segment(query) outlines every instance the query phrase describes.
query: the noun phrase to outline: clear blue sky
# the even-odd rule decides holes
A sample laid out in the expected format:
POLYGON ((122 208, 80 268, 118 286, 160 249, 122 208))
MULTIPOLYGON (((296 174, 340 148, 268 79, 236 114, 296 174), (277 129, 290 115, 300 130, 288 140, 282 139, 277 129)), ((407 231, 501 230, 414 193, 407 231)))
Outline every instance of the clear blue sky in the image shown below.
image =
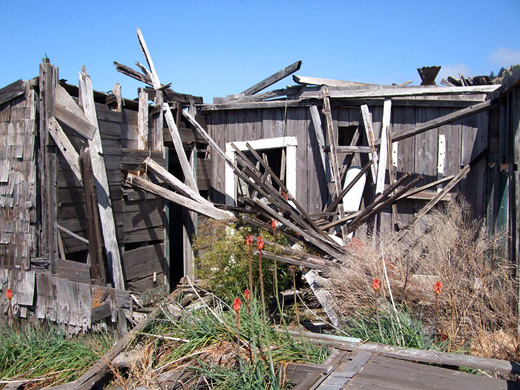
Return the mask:
MULTIPOLYGON (((0 65, 0 87, 20 78, 29 79, 38 74, 38 66, 45 54, 60 70, 60 77, 76 84, 81 65, 85 65, 97 90, 108 92, 117 81, 123 86, 123 95, 128 98, 136 97, 136 89, 140 84, 117 72, 112 64, 114 60, 133 67, 136 60, 145 63, 136 38, 136 28, 141 27, 162 83, 171 82, 174 90, 201 96, 209 103, 213 97, 238 93, 296 60, 303 60, 300 75, 384 84, 412 80, 417 84, 419 79, 416 69, 423 66, 441 65, 445 68, 441 75, 462 73, 468 75, 488 74, 520 61, 520 0, 424 1, 361 1, 259 1, 141 1, 94 0, 86 1, 14 1, 0 0, 0 39, 2 54, 0 65)), ((282 87, 294 82, 289 78, 275 86, 282 87)))

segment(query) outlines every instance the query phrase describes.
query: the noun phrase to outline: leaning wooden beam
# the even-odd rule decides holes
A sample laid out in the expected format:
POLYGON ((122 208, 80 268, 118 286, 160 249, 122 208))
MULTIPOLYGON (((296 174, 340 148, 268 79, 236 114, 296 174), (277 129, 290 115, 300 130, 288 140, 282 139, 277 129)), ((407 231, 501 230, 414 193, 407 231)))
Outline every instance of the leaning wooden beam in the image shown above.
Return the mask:
MULTIPOLYGON (((329 159, 331 163, 331 181, 333 181, 334 187, 334 193, 337 197, 341 191, 341 187, 339 170, 339 166, 337 158, 336 150, 337 142, 336 132, 334 130, 332 118, 332 112, 330 104, 330 99, 328 95, 328 91, 326 87, 322 88, 323 106, 322 112, 325 114, 327 132, 328 140, 330 148, 329 159)), ((341 215, 342 218, 345 215, 341 215)))
MULTIPOLYGON (((270 167, 258 154, 247 141, 246 146, 253 155, 257 160, 264 168, 270 175, 271 177, 286 194, 288 198, 288 200, 292 202, 296 208, 303 216, 306 220, 309 225, 318 233, 322 235, 326 235, 314 222, 314 221, 306 211, 289 191, 281 179, 274 173, 270 167)), ((234 144, 232 146, 238 151, 234 144)))
POLYGON ((342 87, 346 88, 353 87, 363 87, 372 89, 373 88, 381 88, 381 86, 377 84, 371 84, 359 82, 346 81, 330 79, 304 76, 293 75, 293 79, 296 83, 304 85, 314 85, 334 87, 342 87))
POLYGON ((149 75, 151 79, 153 87, 157 90, 161 88, 161 85, 156 71, 150 54, 148 50, 147 46, 141 31, 138 27, 137 30, 137 34, 139 43, 142 51, 148 64, 150 69, 150 73, 149 75))
POLYGON ((451 180, 455 177, 455 175, 451 175, 446 177, 445 177, 436 181, 429 183, 425 185, 409 191, 400 196, 397 200, 400 200, 414 195, 418 193, 433 187, 451 180))
POLYGON ((400 241, 411 229, 415 224, 427 214, 461 179, 463 179, 470 170, 471 164, 464 167, 437 195, 436 197, 429 202, 417 213, 413 219, 403 231, 397 237, 396 241, 400 241))
POLYGON ((114 287, 118 289, 125 290, 124 277, 116 233, 116 229, 111 200, 108 179, 106 171, 101 138, 99 129, 90 76, 83 67, 79 75, 79 89, 80 101, 88 121, 97 128, 91 141, 89 139, 89 148, 94 176, 96 180, 96 191, 98 204, 98 208, 101 222, 108 263, 111 267, 113 275, 114 287))
POLYGON ((279 71, 242 92, 241 94, 246 95, 253 95, 257 93, 289 75, 299 70, 303 61, 296 61, 296 62, 279 71))
MULTIPOLYGON (((282 255, 278 253, 276 255, 272 252, 262 250, 262 257, 266 259, 275 260, 284 263, 299 266, 303 266, 310 269, 323 270, 321 271, 331 270, 331 268, 339 268, 340 265, 331 261, 321 260, 324 262, 321 263, 307 259, 303 259, 292 257, 282 255)), ((256 256, 257 252, 255 249, 254 253, 256 256)))
POLYGON ((286 219, 281 215, 277 213, 271 208, 258 199, 256 198, 252 200, 257 206, 265 212, 272 218, 277 220, 284 225, 296 233, 300 234, 304 239, 324 252, 328 254, 337 259, 340 259, 345 255, 325 243, 321 240, 314 237, 306 231, 305 231, 286 219))
POLYGON ((90 270, 90 276, 93 284, 106 285, 106 277, 105 266, 103 256, 103 243, 101 233, 99 214, 97 207, 97 203, 96 192, 94 186, 95 179, 92 171, 92 167, 89 150, 82 150, 79 159, 83 182, 83 193, 85 201, 85 206, 89 244, 88 248, 89 252, 90 270))
POLYGON ((375 148, 375 139, 373 131, 372 122, 368 106, 365 104, 361 106, 361 111, 364 124, 365 133, 370 147, 373 151, 369 154, 370 158, 374 163, 371 167, 372 179, 375 184, 377 179, 378 163, 378 157, 377 152, 375 148))
POLYGON ((148 85, 152 85, 152 81, 150 77, 147 75, 142 74, 139 72, 127 66, 114 61, 115 62, 113 62, 116 67, 117 71, 126 75, 134 79, 142 82, 148 85))
POLYGON ((363 216, 359 218, 360 219, 356 221, 357 227, 363 223, 372 216, 377 213, 381 211, 386 207, 391 204, 395 204, 396 200, 398 200, 399 196, 407 191, 418 182, 424 178, 420 175, 415 178, 409 183, 402 188, 398 190, 392 195, 387 197, 387 199, 380 202, 369 212, 363 216))
POLYGON ((67 136, 55 118, 51 116, 49 119, 49 125, 48 130, 58 148, 69 165, 73 173, 78 181, 82 184, 82 179, 79 166, 79 154, 78 154, 67 136))
POLYGON ((57 229, 63 232, 64 232, 74 238, 84 243, 89 244, 89 240, 85 239, 85 238, 78 235, 66 228, 61 226, 62 225, 57 224, 57 229))
POLYGON ((59 84, 56 87, 56 118, 64 123, 83 137, 91 140, 97 128, 91 124, 79 106, 75 102, 65 89, 59 84))
MULTIPOLYGON (((151 171, 156 175, 162 179, 170 186, 177 191, 196 202, 209 207, 213 208, 214 206, 211 202, 202 197, 199 193, 194 191, 183 183, 178 179, 174 176, 166 169, 150 158, 148 158, 143 162, 148 168, 151 171)), ((226 214, 228 215, 228 219, 234 219, 234 216, 231 212, 223 210, 219 210, 223 215, 226 214)))
POLYGON ((373 160, 370 160, 354 178, 342 191, 339 195, 339 196, 335 198, 333 202, 326 208, 324 212, 331 212, 335 210, 338 205, 343 199, 343 198, 353 187, 361 178, 367 171, 371 166, 373 164, 373 160))
POLYGON ((323 133, 319 111, 317 106, 313 105, 309 108, 310 112, 313 126, 314 133, 317 141, 322 162, 322 164, 326 180, 328 183, 330 180, 330 169, 328 163, 327 155, 325 151, 325 141, 323 133))
POLYGON ((198 192, 197 182, 196 181, 190 164, 186 156, 180 135, 177 127, 174 120, 173 115, 167 103, 163 103, 163 109, 168 128, 169 128, 173 143, 181 165, 187 184, 193 191, 198 192))
POLYGON ((348 225, 348 233, 350 233, 361 224, 362 219, 381 203, 385 201, 396 188, 409 178, 410 173, 406 173, 392 185, 389 185, 381 194, 377 196, 375 200, 366 207, 356 219, 352 221, 352 223, 348 225))
POLYGON ((166 200, 187 208, 191 210, 217 220, 233 220, 234 216, 230 212, 218 209, 214 207, 199 203, 191 199, 176 193, 142 178, 129 173, 126 179, 126 183, 154 194, 166 200))
MULTIPOLYGON (((402 140, 442 126, 465 118, 487 110, 491 109, 493 104, 491 100, 487 100, 485 101, 468 107, 443 116, 429 121, 411 129, 392 134, 392 141, 394 142, 402 140)), ((379 139, 375 144, 379 144, 379 139)))
POLYGON ((384 188, 386 171, 388 160, 388 152, 387 141, 388 143, 387 130, 390 126, 391 116, 391 109, 392 103, 390 99, 385 99, 383 107, 383 113, 381 133, 380 140, 379 160, 375 193, 376 195, 382 192, 384 188))
MULTIPOLYGON (((162 302, 158 305, 157 305, 149 316, 142 320, 129 332, 124 336, 100 359, 76 381, 74 383, 70 388, 74 390, 89 390, 95 387, 109 372, 111 363, 125 348, 148 324, 151 321, 158 317, 162 312, 162 302)), ((172 297, 178 291, 173 291, 165 300, 165 301, 172 297)))

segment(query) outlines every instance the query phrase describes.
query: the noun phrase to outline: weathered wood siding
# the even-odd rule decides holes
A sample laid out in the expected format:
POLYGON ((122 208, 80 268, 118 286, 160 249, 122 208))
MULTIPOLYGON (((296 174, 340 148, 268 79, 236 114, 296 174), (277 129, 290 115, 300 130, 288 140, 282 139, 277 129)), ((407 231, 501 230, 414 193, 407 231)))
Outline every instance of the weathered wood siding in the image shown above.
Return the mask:
MULTIPOLYGON (((295 196, 302 205, 311 213, 320 213, 328 198, 327 186, 322 171, 318 146, 312 127, 312 121, 308 107, 273 108, 207 111, 208 127, 210 134, 223 150, 228 142, 253 140, 286 136, 293 136, 297 138, 297 188, 295 196)), ((487 147, 488 129, 488 113, 482 113, 398 142, 398 154, 397 163, 398 177, 406 172, 424 176, 423 185, 437 180, 438 148, 439 133, 446 136, 446 154, 444 176, 455 174, 487 147)), ((449 96, 450 102, 440 101, 409 100, 394 102, 392 108, 391 125, 394 132, 408 129, 471 104, 467 101, 457 101, 458 96, 449 96)), ((485 183, 486 163, 482 160, 457 187, 472 204, 477 216, 483 216, 485 212, 485 203, 486 187, 485 183)), ((359 105, 341 105, 333 100, 332 115, 335 131, 345 131, 350 126, 360 126, 361 140, 359 144, 368 145, 362 126, 362 120, 359 105)), ((213 164, 211 197, 214 202, 225 203, 225 164, 217 155, 213 164)), ((405 200, 398 203, 398 211, 402 225, 408 223, 415 213, 426 203, 422 200, 405 200)), ((369 104, 376 140, 380 136, 382 116, 382 102, 369 104)), ((364 196, 365 202, 371 201, 373 186, 368 185, 364 196)), ((384 223, 390 223, 389 209, 381 216, 384 223)), ((361 162, 367 161, 367 155, 361 155, 361 162)), ((326 120, 322 115, 322 126, 326 120)), ((339 162, 344 161, 340 155, 339 162)))
POLYGON ((25 94, 0 105, 0 268, 13 268, 17 266, 23 269, 29 269, 31 256, 35 256, 37 238, 33 224, 36 219, 36 166, 34 149, 35 141, 36 117, 35 92, 25 83, 25 94))

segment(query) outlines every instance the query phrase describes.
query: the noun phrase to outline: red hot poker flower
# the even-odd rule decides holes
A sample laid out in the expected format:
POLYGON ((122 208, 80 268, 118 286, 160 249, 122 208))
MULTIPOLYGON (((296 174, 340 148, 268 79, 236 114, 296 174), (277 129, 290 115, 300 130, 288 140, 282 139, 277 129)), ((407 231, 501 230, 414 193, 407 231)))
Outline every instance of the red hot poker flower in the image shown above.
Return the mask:
POLYGON ((261 251, 264 247, 264 243, 261 236, 259 236, 257 240, 257 246, 259 251, 261 251))
POLYGON ((249 300, 250 298, 250 293, 249 289, 246 288, 244 292, 244 296, 246 300, 249 300))
POLYGON ((238 313, 240 310, 241 306, 241 302, 240 298, 237 297, 234 301, 234 305, 233 306, 234 310, 238 313))
POLYGON ((8 288, 6 292, 6 295, 7 299, 11 300, 13 295, 12 289, 8 288))
POLYGON ((442 282, 439 281, 435 283, 434 287, 434 291, 436 295, 439 295, 441 293, 442 287, 442 282))
POLYGON ((277 225, 277 220, 275 219, 273 219, 271 223, 271 224, 273 231, 276 231, 277 225))
POLYGON ((249 234, 246 239, 246 245, 249 247, 251 247, 252 243, 252 238, 251 234, 249 234))
POLYGON ((377 278, 375 278, 372 283, 372 288, 373 286, 374 291, 378 291, 380 288, 380 280, 377 278))

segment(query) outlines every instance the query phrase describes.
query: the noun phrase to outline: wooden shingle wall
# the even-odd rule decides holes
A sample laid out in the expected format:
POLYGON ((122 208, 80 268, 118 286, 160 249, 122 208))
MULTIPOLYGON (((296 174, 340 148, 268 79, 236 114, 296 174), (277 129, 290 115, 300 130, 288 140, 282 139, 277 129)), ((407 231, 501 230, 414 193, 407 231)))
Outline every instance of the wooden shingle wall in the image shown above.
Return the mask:
POLYGON ((0 105, 0 268, 11 268, 16 266, 25 269, 29 269, 31 256, 36 256, 36 235, 33 224, 36 218, 36 165, 34 152, 36 120, 35 93, 25 82, 25 93, 21 96, 0 105))

